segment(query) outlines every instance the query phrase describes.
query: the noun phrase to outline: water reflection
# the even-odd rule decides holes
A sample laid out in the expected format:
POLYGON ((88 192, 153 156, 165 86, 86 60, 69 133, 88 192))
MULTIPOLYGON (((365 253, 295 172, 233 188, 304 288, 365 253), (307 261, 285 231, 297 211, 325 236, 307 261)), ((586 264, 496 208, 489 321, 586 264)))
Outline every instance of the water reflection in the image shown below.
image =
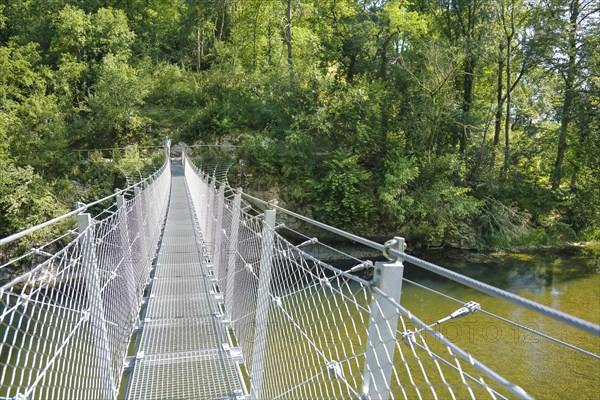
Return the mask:
MULTIPOLYGON (((520 385, 537 398, 590 398, 597 399, 600 392, 600 363, 594 359, 558 345, 538 336, 480 314, 451 322, 439 327, 439 331, 510 380, 520 385)), ((541 252, 522 254, 506 254, 468 262, 454 254, 420 255, 425 259, 508 291, 566 312, 600 325, 600 257, 595 253, 576 249, 564 252, 541 252)), ((518 322, 532 329, 538 330, 600 355, 600 338, 586 334, 507 302, 490 297, 410 265, 405 271, 407 278, 463 301, 478 301, 484 310, 518 322)), ((407 283, 403 289, 402 303, 425 321, 432 322, 456 309, 456 303, 407 283)))
MULTIPOLYGON (((489 284, 511 291, 520 291, 524 290, 539 293, 547 289, 556 289, 555 284, 561 285, 571 280, 583 278, 598 274, 600 269, 600 257, 594 252, 587 252, 581 248, 576 250, 547 252, 543 253, 510 253, 481 257, 481 261, 474 261, 466 260, 464 255, 455 252, 443 254, 441 253, 423 254, 423 258, 489 284)), ((431 279, 445 279, 416 268, 407 270, 407 277, 412 274, 412 278, 421 279, 425 277, 431 279)))

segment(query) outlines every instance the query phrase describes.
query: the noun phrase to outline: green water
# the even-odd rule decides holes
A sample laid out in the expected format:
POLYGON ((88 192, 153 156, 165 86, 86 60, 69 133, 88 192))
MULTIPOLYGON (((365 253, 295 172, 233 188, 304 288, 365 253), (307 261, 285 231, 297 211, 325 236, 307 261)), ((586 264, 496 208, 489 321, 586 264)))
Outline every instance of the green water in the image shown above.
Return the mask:
MULTIPOLYGON (((479 313, 440 325, 439 331, 511 381, 526 389, 534 397, 542 399, 570 398, 587 399, 600 399, 600 361, 565 348, 533 334, 523 331, 485 315, 479 313)), ((430 261, 447 266, 457 271, 524 297, 595 323, 600 325, 600 255, 575 249, 567 252, 541 252, 526 254, 509 254, 484 263, 449 260, 442 257, 430 257, 430 261)), ((460 300, 479 302, 483 309, 560 339, 596 354, 600 354, 600 339, 509 303, 474 291, 461 285, 420 272, 407 264, 405 276, 460 300)), ((409 284, 405 284, 401 303, 426 322, 433 322, 456 309, 457 304, 409 284)))
MULTIPOLYGON (((271 308, 264 378, 266 382, 265 397, 302 398, 349 398, 355 396, 347 387, 361 390, 369 316, 365 306, 371 302, 369 291, 358 283, 332 278, 333 292, 318 284, 304 284, 291 279, 298 290, 284 289, 280 294, 286 315, 277 307, 271 308), (342 385, 324 369, 321 359, 337 361, 348 386, 342 385)), ((437 328, 446 337, 505 378, 523 388, 533 397, 541 399, 573 398, 582 399, 597 399, 600 392, 600 361, 493 318, 483 313, 478 313, 445 323, 437 328)), ((428 255, 424 258, 509 291, 593 322, 600 324, 600 279, 598 259, 596 255, 565 251, 557 253, 515 254, 497 257, 491 262, 469 262, 428 255)), ((480 293, 407 264, 404 277, 465 302, 476 301, 485 310, 544 333, 596 354, 600 354, 600 339, 514 305, 480 293)), ((400 342, 395 347, 394 372, 390 388, 394 398, 434 398, 430 388, 435 388, 438 398, 449 398, 450 394, 437 372, 438 368, 427 353, 400 342), (421 371, 426 371, 428 382, 421 371)), ((425 322, 432 323, 448 315, 462 305, 412 284, 404 283, 401 304, 425 322)), ((441 368, 457 399, 470 398, 468 390, 455 371, 442 364, 441 368)), ((476 378, 484 377, 489 384, 511 399, 515 397, 461 360, 461 367, 476 378)), ((432 351, 453 362, 446 348, 427 334, 427 342, 432 351)), ((242 342, 250 341, 255 328, 251 326, 246 335, 240 330, 236 333, 242 342)), ((477 398, 490 398, 483 389, 471 384, 477 398)), ((407 322, 407 330, 416 329, 407 322)), ((404 330, 401 322, 397 329, 404 330)))

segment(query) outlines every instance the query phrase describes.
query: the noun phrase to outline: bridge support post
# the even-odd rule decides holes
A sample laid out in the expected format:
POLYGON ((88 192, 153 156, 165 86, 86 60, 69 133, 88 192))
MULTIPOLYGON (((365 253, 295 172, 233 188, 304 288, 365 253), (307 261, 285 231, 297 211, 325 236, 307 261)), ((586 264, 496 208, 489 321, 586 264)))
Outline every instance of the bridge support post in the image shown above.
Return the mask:
POLYGON ((202 235, 204 238, 204 230, 203 232, 204 226, 205 210, 206 194, 205 196, 206 188, 206 183, 203 175, 198 172, 196 174, 192 173, 191 176, 193 178, 197 185, 198 186, 194 189, 198 191, 198 204, 197 215, 199 226, 202 231, 202 235))
POLYGON ((118 222, 121 226, 120 230, 123 247, 124 271, 120 274, 127 288, 129 299, 128 309, 131 310, 130 320, 135 321, 137 317, 137 293, 135 285, 136 279, 134 268, 134 263, 132 251, 132 240, 129 232, 128 219, 128 211, 125 203, 125 199, 123 195, 119 195, 116 197, 116 201, 118 216, 118 222))
POLYGON ((208 176, 202 173, 202 199, 201 203, 204 211, 206 212, 201 213, 202 218, 201 223, 202 235, 204 240, 207 240, 207 235, 206 230, 209 212, 209 204, 210 180, 208 176))
POLYGON ((214 179, 211 183, 210 176, 207 182, 207 204, 206 208, 207 212, 205 224, 203 228, 203 233, 205 236, 205 243, 210 243, 212 240, 211 235, 212 233, 210 229, 209 229, 211 225, 211 221, 213 217, 213 212, 212 212, 214 200, 214 192, 215 184, 214 179))
POLYGON ((254 345, 250 380, 251 386, 251 398, 258 400, 263 398, 262 392, 263 388, 263 378, 268 330, 269 310, 271 301, 270 296, 270 289, 272 270, 272 261, 274 250, 274 234, 276 210, 265 210, 264 223, 262 234, 261 254, 255 318, 255 324, 254 345))
POLYGON ((230 320, 234 320, 233 309, 234 304, 233 300, 233 296, 235 288, 235 272, 237 257, 238 243, 238 237, 241 209, 241 192, 235 193, 233 204, 229 246, 227 250, 227 278, 225 298, 225 306, 226 312, 230 320))
POLYGON ((79 233, 83 234, 81 241, 81 265, 86 287, 86 292, 89 308, 87 318, 89 318, 90 328, 95 347, 96 356, 98 360, 98 372, 99 386, 102 399, 116 399, 117 395, 117 389, 113 372, 113 361, 109 345, 108 334, 105 317, 105 310, 102 295, 101 282, 98 273, 98 267, 93 228, 91 221, 91 217, 89 213, 82 213, 77 216, 79 233))
POLYGON ((146 229, 144 217, 145 215, 144 205, 142 202, 141 190, 139 186, 134 187, 135 209, 135 213, 137 229, 138 246, 140 254, 139 255, 139 262, 142 266, 140 273, 144 276, 148 276, 149 267, 146 238, 146 229))
MULTIPOLYGON (((390 397, 391 378, 394 364, 394 356, 399 312, 390 299, 399 303, 401 294, 404 265, 401 261, 397 259, 393 261, 375 262, 374 283, 385 295, 373 292, 370 308, 370 316, 361 395, 361 399, 386 399, 390 397)), ((404 238, 396 237, 390 246, 403 253, 405 244, 404 238)))
POLYGON ((214 249, 213 266, 216 270, 218 279, 225 277, 224 276, 224 271, 221 265, 221 246, 223 218, 224 198, 224 191, 225 185, 221 183, 216 200, 217 206, 216 222, 213 235, 214 249))

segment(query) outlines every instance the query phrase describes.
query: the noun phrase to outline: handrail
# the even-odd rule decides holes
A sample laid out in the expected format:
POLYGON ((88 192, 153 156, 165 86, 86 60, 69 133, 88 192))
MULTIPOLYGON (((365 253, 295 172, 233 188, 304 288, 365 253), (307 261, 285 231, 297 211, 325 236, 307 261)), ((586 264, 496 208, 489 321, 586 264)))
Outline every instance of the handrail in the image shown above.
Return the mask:
MULTIPOLYGON (((487 284, 466 276, 436 265, 399 251, 390 248, 388 252, 398 258, 447 278, 455 281, 487 294, 504 299, 518 305, 525 307, 563 323, 573 326, 579 329, 600 337, 600 325, 587 321, 530 300, 487 284)), ((243 197, 263 205, 274 209, 328 231, 377 250, 382 251, 386 248, 384 245, 372 241, 301 215, 278 206, 270 202, 265 201, 242 192, 243 197)))
POLYGON ((428 270, 442 276, 492 296, 500 298, 529 309, 533 311, 591 334, 600 336, 600 325, 585 320, 544 305, 490 285, 469 277, 415 257, 381 244, 301 215, 276 205, 273 201, 269 202, 255 197, 242 192, 242 197, 266 207, 271 208, 288 215, 335 234, 379 251, 385 251, 399 259, 428 270))
POLYGON ((170 159, 166 158, 165 162, 160 169, 151 175, 132 185, 124 189, 119 189, 114 193, 101 199, 85 204, 70 212, 32 227, 4 238, 0 239, 0 247, 46 227, 68 218, 76 215, 85 211, 89 208, 93 206, 123 194, 141 185, 157 176, 164 171, 170 159))
MULTIPOLYGON (((388 249, 388 252, 398 258, 452 280, 470 287, 479 291, 511 302, 529 309, 558 321, 595 335, 600 337, 600 325, 582 319, 541 304, 487 284, 461 274, 393 249, 388 249)), ((243 197, 291 216, 318 227, 374 249, 381 251, 385 249, 384 245, 378 243, 331 226, 293 212, 261 199, 242 193, 243 197)))
POLYGON ((239 148, 244 147, 240 145, 226 144, 201 144, 187 145, 186 143, 185 147, 216 147, 235 148, 239 148))
POLYGON ((274 209, 313 225, 335 234, 380 251, 384 251, 384 245, 378 243, 326 224, 296 213, 278 206, 272 202, 268 202, 242 192, 242 197, 252 201, 274 209))
POLYGON ((541 314, 596 336, 600 336, 600 325, 582 319, 517 295, 498 288, 461 274, 420 259, 402 252, 399 252, 393 249, 389 249, 388 252, 393 255, 416 266, 423 268, 474 289, 492 296, 503 299, 541 314))
MULTIPOLYGON (((119 150, 123 150, 132 149, 135 147, 130 147, 127 146, 123 147, 102 148, 86 149, 74 149, 70 151, 77 152, 89 152, 98 151, 119 150)), ((137 146, 134 148, 141 149, 164 149, 163 145, 159 146, 137 146)))

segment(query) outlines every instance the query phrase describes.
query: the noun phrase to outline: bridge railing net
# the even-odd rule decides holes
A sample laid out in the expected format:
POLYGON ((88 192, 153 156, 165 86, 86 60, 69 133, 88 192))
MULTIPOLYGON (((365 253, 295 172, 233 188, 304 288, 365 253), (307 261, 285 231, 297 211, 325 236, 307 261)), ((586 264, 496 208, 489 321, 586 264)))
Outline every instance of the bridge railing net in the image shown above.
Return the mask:
POLYGON ((189 162, 185 162, 185 173, 195 210, 200 220, 210 260, 214 267, 219 290, 223 293, 224 321, 230 325, 242 354, 253 398, 406 398, 471 398, 480 397, 503 398, 509 392, 523 398, 530 397, 523 390, 507 381, 458 348, 439 333, 429 328, 370 282, 320 261, 277 233, 277 227, 266 227, 263 214, 248 213, 234 200, 233 193, 218 190, 210 179, 189 162), (380 318, 391 308, 398 317, 387 320, 380 318), (270 262, 265 262, 265 256, 270 254, 270 262))
POLYGON ((100 221, 95 221, 87 214, 79 216, 80 230, 75 239, 54 254, 46 254, 47 259, 23 275, 0 288, 0 398, 55 399, 93 399, 117 397, 131 335, 138 319, 138 313, 167 207, 171 176, 168 162, 137 195, 126 201, 110 216, 100 221))

